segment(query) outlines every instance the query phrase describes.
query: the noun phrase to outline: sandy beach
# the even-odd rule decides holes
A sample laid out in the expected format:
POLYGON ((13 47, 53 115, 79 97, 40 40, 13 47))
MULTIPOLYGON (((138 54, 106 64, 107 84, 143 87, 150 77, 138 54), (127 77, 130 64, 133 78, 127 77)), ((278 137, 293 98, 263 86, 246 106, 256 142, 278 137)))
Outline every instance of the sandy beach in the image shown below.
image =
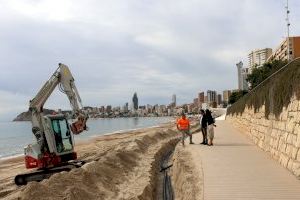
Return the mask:
POLYGON ((64 172, 54 175, 48 179, 41 182, 32 182, 25 186, 18 187, 14 185, 13 179, 16 174, 26 172, 22 157, 18 157, 0 161, 0 198, 3 199, 96 199, 134 199, 138 198, 147 199, 153 199, 152 197, 155 193, 155 176, 156 166, 155 162, 159 161, 158 157, 168 148, 174 148, 178 134, 175 130, 173 124, 165 124, 158 127, 146 128, 133 131, 102 136, 97 137, 87 141, 79 142, 76 146, 76 150, 79 155, 79 159, 83 160, 87 162, 82 168, 72 170, 71 172, 64 172))
MULTIPOLYGON (((79 155, 79 159, 88 162, 83 167, 71 170, 70 172, 64 172, 56 174, 40 182, 32 182, 24 186, 19 187, 14 184, 13 180, 16 174, 23 173, 27 171, 24 166, 23 157, 18 157, 0 161, 0 199, 29 199, 33 200, 44 199, 111 199, 159 199, 159 184, 161 174, 160 172, 160 163, 166 152, 174 149, 179 140, 180 135, 175 128, 173 122, 155 127, 145 128, 122 133, 117 133, 96 137, 89 140, 79 142, 76 146, 76 151, 79 155)), ((179 171, 184 173, 188 169, 187 177, 191 176, 191 169, 186 167, 187 160, 176 158, 176 156, 186 156, 182 148, 177 148, 172 159, 177 167, 173 170, 174 184, 174 188, 179 187, 183 180, 176 179, 176 175, 179 171)), ((193 197, 184 199, 196 199, 193 197)))

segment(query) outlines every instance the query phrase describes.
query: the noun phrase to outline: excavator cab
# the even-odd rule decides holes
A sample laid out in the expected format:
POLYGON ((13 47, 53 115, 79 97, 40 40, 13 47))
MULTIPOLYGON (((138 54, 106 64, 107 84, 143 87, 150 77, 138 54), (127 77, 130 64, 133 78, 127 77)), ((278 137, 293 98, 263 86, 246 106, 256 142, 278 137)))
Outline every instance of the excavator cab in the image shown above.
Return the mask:
POLYGON ((51 122, 51 126, 53 133, 54 138, 55 140, 56 152, 59 154, 67 153, 73 150, 73 140, 72 135, 71 135, 68 121, 63 117, 59 117, 53 116, 51 117, 50 118, 51 122))
POLYGON ((39 171, 27 174, 20 174, 15 177, 15 183, 18 185, 24 185, 31 181, 39 181, 49 177, 53 174, 63 171, 69 171, 73 168, 82 166, 85 163, 81 161, 74 161, 77 159, 77 155, 74 149, 74 141, 72 132, 68 121, 64 115, 59 114, 57 115, 47 115, 43 117, 44 133, 45 137, 42 144, 43 148, 41 149, 39 148, 41 144, 36 143, 28 146, 24 149, 25 151, 25 164, 28 169, 34 168, 43 169, 48 169, 45 171, 39 171))

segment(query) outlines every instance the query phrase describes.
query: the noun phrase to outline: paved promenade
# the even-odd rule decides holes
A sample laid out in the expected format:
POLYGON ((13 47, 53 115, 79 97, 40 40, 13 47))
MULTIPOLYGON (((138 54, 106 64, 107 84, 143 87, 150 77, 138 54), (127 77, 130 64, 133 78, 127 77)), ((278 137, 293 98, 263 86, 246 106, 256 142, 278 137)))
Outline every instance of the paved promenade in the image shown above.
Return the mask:
POLYGON ((202 140, 202 133, 194 134, 194 145, 186 145, 187 149, 192 152, 193 157, 197 165, 199 164, 199 170, 201 170, 201 162, 204 178, 204 200, 241 200, 245 199, 250 200, 256 200, 260 199, 269 200, 300 200, 300 181, 293 175, 274 160, 265 152, 260 149, 251 142, 249 138, 235 129, 227 121, 217 121, 217 127, 215 130, 215 146, 209 146, 199 145, 202 140))

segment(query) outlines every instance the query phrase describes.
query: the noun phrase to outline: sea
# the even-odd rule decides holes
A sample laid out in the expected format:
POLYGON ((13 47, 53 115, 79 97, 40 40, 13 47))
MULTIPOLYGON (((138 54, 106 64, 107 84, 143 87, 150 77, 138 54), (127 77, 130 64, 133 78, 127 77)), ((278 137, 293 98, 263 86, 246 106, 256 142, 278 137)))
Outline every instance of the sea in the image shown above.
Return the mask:
MULTIPOLYGON (((142 128, 158 126, 158 125, 164 123, 169 122, 174 118, 168 117, 143 117, 141 118, 120 118, 90 119, 87 123, 89 130, 79 135, 74 136, 75 141, 80 141, 87 140, 94 137, 102 135, 110 134, 119 132, 120 133, 125 132, 130 130, 134 130, 142 128)), ((0 159, 5 159, 22 155, 24 151, 24 147, 31 143, 35 140, 31 130, 32 127, 30 122, 0 122, 0 159)))

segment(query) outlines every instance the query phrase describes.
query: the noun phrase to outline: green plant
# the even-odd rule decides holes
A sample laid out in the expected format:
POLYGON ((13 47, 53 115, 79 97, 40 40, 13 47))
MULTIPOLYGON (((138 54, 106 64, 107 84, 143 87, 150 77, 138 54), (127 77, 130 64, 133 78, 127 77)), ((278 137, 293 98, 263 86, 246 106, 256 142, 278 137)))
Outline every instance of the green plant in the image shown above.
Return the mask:
POLYGON ((241 98, 228 109, 227 113, 232 115, 235 114, 242 114, 246 107, 253 108, 256 113, 264 104, 265 106, 265 117, 268 118, 269 114, 272 113, 278 118, 282 111, 284 107, 287 107, 290 102, 293 95, 296 95, 297 99, 300 100, 300 59, 295 59, 295 60, 283 68, 279 70, 276 74, 262 83, 257 87, 253 89, 247 94, 241 98))
POLYGON ((255 87, 258 85, 272 74, 288 63, 285 61, 278 60, 274 60, 274 61, 263 64, 263 66, 259 67, 254 67, 251 73, 252 74, 249 74, 247 78, 247 82, 249 82, 251 86, 251 88, 250 89, 255 87))
POLYGON ((232 93, 229 98, 229 104, 232 104, 239 100, 241 97, 248 93, 248 91, 246 90, 239 90, 241 91, 233 92, 232 93))

